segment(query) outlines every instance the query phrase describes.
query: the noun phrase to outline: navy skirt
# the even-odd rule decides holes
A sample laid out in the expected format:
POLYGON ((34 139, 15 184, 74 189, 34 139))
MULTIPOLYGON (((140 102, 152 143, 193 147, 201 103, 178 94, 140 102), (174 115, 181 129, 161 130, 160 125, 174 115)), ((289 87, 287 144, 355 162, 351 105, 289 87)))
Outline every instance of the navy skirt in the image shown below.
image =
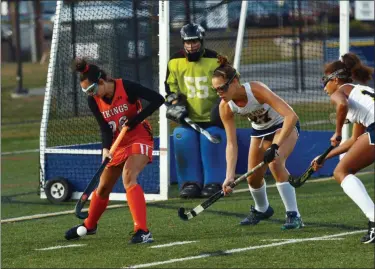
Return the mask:
MULTIPOLYGON (((251 131, 251 137, 265 138, 263 139, 267 141, 272 141, 277 130, 282 128, 283 124, 284 123, 280 123, 280 124, 275 125, 266 129, 260 130, 259 130, 252 128, 251 131)), ((300 132, 300 124, 298 120, 295 127, 295 128, 297 132, 298 136, 300 132)))
POLYGON ((369 141, 370 145, 375 145, 375 123, 373 123, 366 128, 366 133, 367 133, 369 137, 369 141))

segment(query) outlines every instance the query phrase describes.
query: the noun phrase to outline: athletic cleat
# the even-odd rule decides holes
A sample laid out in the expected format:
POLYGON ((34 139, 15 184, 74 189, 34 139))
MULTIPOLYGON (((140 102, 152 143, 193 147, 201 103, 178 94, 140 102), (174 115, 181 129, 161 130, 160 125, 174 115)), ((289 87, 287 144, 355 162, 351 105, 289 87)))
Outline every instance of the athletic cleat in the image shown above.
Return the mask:
POLYGON ((201 195, 203 197, 209 197, 221 190, 222 188, 220 184, 206 184, 202 190, 201 195))
POLYGON ((368 232, 361 238, 361 242, 364 244, 373 243, 375 243, 375 222, 368 221, 368 232))
POLYGON ((264 212, 260 212, 255 209, 254 206, 251 205, 250 212, 249 216, 244 219, 240 222, 240 225, 255 225, 257 224, 262 220, 270 218, 274 213, 274 212, 273 208, 269 206, 267 210, 264 212))
POLYGON ((302 221, 301 217, 297 217, 297 212, 293 211, 287 211, 286 214, 287 215, 285 224, 280 228, 283 230, 294 229, 298 229, 303 227, 304 225, 302 221))
POLYGON ((73 240, 78 239, 86 235, 92 235, 96 234, 97 230, 97 226, 93 229, 90 230, 85 227, 84 224, 80 224, 66 231, 65 235, 65 239, 68 240, 73 240))
POLYGON ((192 184, 186 184, 180 192, 180 197, 183 198, 199 198, 201 195, 201 191, 200 187, 196 184, 194 183, 190 183, 192 184))
POLYGON ((129 243, 133 244, 142 243, 150 243, 154 242, 154 238, 153 240, 152 235, 148 230, 147 232, 142 230, 139 230, 133 234, 131 239, 130 239, 129 243))

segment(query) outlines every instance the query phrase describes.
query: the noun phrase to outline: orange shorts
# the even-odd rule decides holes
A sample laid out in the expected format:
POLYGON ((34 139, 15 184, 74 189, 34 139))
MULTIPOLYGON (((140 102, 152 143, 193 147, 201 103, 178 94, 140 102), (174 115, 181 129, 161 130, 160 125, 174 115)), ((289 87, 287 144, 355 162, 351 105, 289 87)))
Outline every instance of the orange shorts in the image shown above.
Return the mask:
POLYGON ((148 156, 149 160, 149 163, 152 163, 153 141, 148 140, 136 142, 124 147, 117 148, 113 155, 112 160, 108 163, 107 167, 116 166, 120 165, 126 161, 128 157, 134 154, 140 154, 148 156))

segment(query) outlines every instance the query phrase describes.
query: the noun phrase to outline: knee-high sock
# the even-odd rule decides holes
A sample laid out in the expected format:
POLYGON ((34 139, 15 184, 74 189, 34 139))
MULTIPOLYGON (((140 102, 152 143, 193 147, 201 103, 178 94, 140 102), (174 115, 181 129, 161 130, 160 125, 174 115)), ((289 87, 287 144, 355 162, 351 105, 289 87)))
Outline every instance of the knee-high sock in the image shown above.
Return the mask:
POLYGON ((361 181, 354 175, 352 174, 348 174, 341 183, 341 186, 346 194, 354 201, 363 212, 369 220, 373 222, 375 221, 374 216, 374 209, 375 211, 374 203, 368 194, 365 187, 361 181))
POLYGON ((146 204, 144 193, 142 187, 138 184, 136 184, 126 190, 127 199, 128 203, 132 216, 134 224, 134 230, 135 232, 140 229, 145 230, 143 231, 148 231, 147 226, 146 204))
POLYGON ((291 186, 289 182, 283 182, 281 183, 277 182, 276 185, 283 202, 285 207, 286 211, 293 211, 297 212, 297 216, 299 217, 300 215, 297 205, 295 189, 291 186))
POLYGON ((249 184, 249 189, 254 201, 255 205, 255 209, 260 212, 264 212, 263 213, 268 209, 269 205, 269 204, 266 191, 266 181, 264 180, 263 179, 264 183, 259 189, 256 189, 252 188, 249 184))
POLYGON ((105 210, 108 204, 109 198, 103 199, 97 195, 97 191, 95 189, 92 195, 92 196, 89 207, 89 213, 88 218, 85 219, 84 224, 86 228, 90 230, 91 229, 95 228, 99 219, 105 210))

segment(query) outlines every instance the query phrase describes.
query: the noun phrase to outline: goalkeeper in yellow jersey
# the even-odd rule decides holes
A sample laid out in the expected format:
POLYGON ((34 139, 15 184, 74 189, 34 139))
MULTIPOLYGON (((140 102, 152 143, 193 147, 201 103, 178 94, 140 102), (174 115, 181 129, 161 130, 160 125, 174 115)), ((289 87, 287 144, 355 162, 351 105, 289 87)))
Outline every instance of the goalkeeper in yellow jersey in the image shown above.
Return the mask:
POLYGON ((180 190, 180 198, 208 197, 220 190, 225 176, 225 145, 226 141, 225 132, 218 112, 219 96, 212 90, 211 83, 213 71, 219 66, 217 52, 204 47, 205 29, 198 24, 190 23, 182 27, 180 32, 184 48, 172 55, 169 61, 165 84, 167 95, 167 117, 180 124, 173 132, 173 140, 176 165, 177 178, 180 190), (213 135, 221 138, 221 142, 217 144, 212 143, 204 136, 185 123, 185 116, 213 135))

